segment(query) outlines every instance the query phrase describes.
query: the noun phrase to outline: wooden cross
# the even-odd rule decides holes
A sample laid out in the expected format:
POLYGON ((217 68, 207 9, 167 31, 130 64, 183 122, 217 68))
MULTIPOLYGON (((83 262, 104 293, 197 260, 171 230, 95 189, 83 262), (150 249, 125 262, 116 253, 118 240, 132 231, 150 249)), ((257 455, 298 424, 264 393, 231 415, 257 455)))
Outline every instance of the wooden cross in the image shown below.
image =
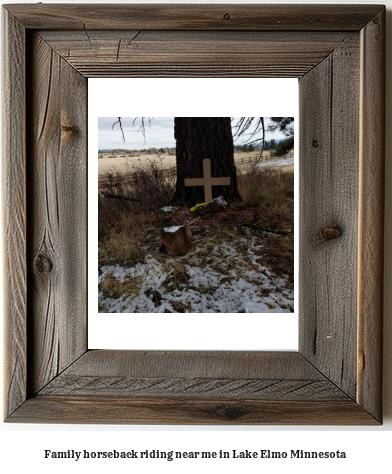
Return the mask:
POLYGON ((206 203, 212 201, 212 186, 223 185, 230 185, 230 177, 211 177, 211 164, 210 159, 203 159, 203 178, 188 178, 184 180, 185 187, 196 186, 204 186, 204 194, 206 203))

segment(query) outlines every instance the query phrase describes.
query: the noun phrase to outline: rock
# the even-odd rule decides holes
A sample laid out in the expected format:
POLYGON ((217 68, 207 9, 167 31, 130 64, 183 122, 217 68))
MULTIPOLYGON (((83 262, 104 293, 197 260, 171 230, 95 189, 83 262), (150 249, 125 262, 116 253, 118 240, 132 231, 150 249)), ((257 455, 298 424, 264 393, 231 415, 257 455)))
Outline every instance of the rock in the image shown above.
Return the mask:
POLYGON ((163 251, 168 255, 172 257, 184 255, 190 247, 192 238, 192 234, 187 226, 172 226, 161 229, 161 237, 163 243, 161 247, 161 251, 163 251))

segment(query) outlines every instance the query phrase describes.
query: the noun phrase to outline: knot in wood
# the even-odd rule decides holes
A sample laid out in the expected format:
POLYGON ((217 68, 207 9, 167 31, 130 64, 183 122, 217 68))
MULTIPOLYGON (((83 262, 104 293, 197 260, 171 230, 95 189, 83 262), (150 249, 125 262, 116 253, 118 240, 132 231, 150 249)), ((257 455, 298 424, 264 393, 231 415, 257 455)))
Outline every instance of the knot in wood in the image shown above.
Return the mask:
POLYGON ((242 409, 240 407, 234 406, 229 406, 225 408, 223 412, 224 413, 224 417, 228 420, 235 420, 239 418, 244 414, 242 409))
POLYGON ((61 130, 64 132, 68 132, 75 133, 77 132, 77 128, 75 126, 67 125, 61 125, 61 130))
POLYGON ((34 267, 36 272, 43 275, 48 274, 52 271, 53 267, 53 263, 51 259, 45 254, 41 252, 39 253, 38 253, 34 261, 34 267))
POLYGON ((223 17, 224 20, 229 21, 231 19, 231 15, 229 13, 225 13, 223 17))
POLYGON ((327 241, 332 240, 338 238, 342 235, 342 230, 340 226, 336 225, 330 225, 332 226, 327 226, 321 229, 316 236, 315 240, 317 244, 321 244, 327 241))

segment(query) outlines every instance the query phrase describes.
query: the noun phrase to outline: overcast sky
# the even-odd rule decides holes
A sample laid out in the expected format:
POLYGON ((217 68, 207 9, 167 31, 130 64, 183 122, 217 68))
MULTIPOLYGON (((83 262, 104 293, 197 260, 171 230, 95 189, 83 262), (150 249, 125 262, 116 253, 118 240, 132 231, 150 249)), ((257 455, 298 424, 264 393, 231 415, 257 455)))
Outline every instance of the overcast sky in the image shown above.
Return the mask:
MULTIPOLYGON (((149 127, 148 120, 145 120, 146 127, 145 140, 140 130, 141 121, 139 117, 133 126, 134 117, 122 117, 122 122, 125 138, 125 142, 123 142, 121 132, 118 124, 112 125, 118 121, 118 117, 98 117, 98 149, 133 149, 175 147, 174 130, 174 117, 154 117, 149 127)), ((266 139, 277 138, 284 138, 283 134, 267 132, 266 139)), ((243 139, 241 138, 234 143, 239 145, 243 143, 243 139)), ((235 121, 240 118, 236 117, 235 121)))

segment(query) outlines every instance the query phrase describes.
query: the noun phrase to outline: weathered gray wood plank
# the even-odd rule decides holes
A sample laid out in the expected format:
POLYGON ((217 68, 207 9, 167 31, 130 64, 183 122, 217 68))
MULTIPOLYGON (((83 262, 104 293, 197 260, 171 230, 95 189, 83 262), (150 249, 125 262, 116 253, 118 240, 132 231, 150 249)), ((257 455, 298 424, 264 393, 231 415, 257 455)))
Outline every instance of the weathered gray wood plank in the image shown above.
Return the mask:
POLYGON ((382 419, 382 335, 383 285, 384 190, 385 122, 385 12, 383 11, 361 31, 362 55, 361 60, 361 83, 360 122, 362 132, 360 136, 359 219, 359 265, 358 288, 358 376, 357 399, 364 407, 378 419, 382 419))
POLYGON ((219 351, 146 351, 92 350, 85 354, 68 369, 67 374, 76 376, 131 377, 181 377, 232 378, 267 379, 278 378, 292 380, 324 380, 323 375, 311 365, 307 361, 301 354, 297 352, 219 351))
POLYGON ((31 181, 29 197, 30 266, 31 292, 31 345, 32 349, 31 380, 31 390, 34 394, 86 350, 86 294, 86 237, 87 233, 86 176, 87 165, 86 150, 86 79, 69 66, 64 60, 36 35, 32 35, 31 116, 31 159, 28 167, 31 181))
POLYGON ((245 76, 251 74, 270 77, 286 76, 297 77, 302 76, 343 42, 349 47, 358 34, 347 32, 322 33, 321 38, 314 33, 306 32, 293 32, 283 37, 280 32, 238 32, 124 31, 99 31, 93 30, 80 32, 46 31, 39 32, 42 38, 80 72, 87 77, 97 77, 118 75, 123 76, 147 73, 186 76, 193 74, 200 75, 205 74, 236 75, 245 76))
POLYGON ((301 217, 300 232, 301 251, 300 262, 300 309, 301 319, 300 342, 301 351, 314 365, 354 399, 356 391, 356 326, 357 256, 358 170, 359 128, 358 124, 359 86, 358 51, 343 47, 337 49, 325 60, 300 80, 301 127, 300 176, 300 213, 301 217))
POLYGON ((88 352, 42 390, 39 395, 66 395, 79 396, 99 394, 105 396, 157 398, 193 398, 197 396, 204 399, 223 398, 241 399, 310 400, 344 400, 346 395, 311 365, 307 361, 301 354, 293 352, 232 352, 210 351, 125 351, 94 350, 88 352))
POLYGON ((321 381, 307 380, 245 379, 223 379, 167 377, 153 378, 148 377, 144 378, 71 376, 61 375, 40 392, 41 395, 93 396, 98 392, 103 396, 129 397, 182 398, 180 399, 199 397, 203 399, 225 398, 229 399, 268 400, 346 400, 346 395, 328 380, 321 381))
POLYGON ((109 61, 122 61, 127 57, 153 54, 194 53, 207 53, 211 54, 222 53, 241 54, 252 53, 253 60, 259 54, 271 55, 273 59, 278 53, 298 55, 305 52, 323 57, 344 42, 349 45, 352 40, 357 41, 357 34, 353 32, 329 32, 317 33, 293 32, 283 35, 279 32, 211 32, 153 31, 121 30, 113 31, 91 30, 89 31, 40 31, 40 35, 50 46, 67 60, 102 58, 109 61))
POLYGON ((101 70, 95 66, 79 68, 85 77, 92 78, 106 77, 109 78, 135 78, 139 77, 164 78, 178 77, 183 78, 224 77, 244 77, 263 78, 288 77, 286 78, 300 77, 308 70, 303 67, 286 67, 284 71, 280 68, 259 66, 255 67, 251 65, 242 67, 228 66, 221 64, 212 64, 208 66, 196 66, 192 65, 188 66, 171 65, 157 66, 139 64, 137 65, 128 65, 124 67, 114 65, 113 67, 105 67, 101 70))
POLYGON ((77 423, 160 424, 247 425, 279 424, 288 425, 373 425, 378 424, 369 414, 353 401, 349 399, 330 401, 313 401, 251 400, 245 399, 232 401, 225 399, 203 400, 199 398, 182 400, 174 399, 140 399, 121 397, 93 396, 78 397, 66 396, 38 396, 24 404, 9 421, 14 422, 77 423))
MULTIPOLYGON (((330 295, 329 312, 335 316, 330 318, 328 331, 334 330, 335 346, 329 344, 329 358, 339 346, 338 358, 335 354, 334 364, 327 363, 331 370, 324 372, 334 382, 353 398, 355 398, 356 386, 357 349, 356 345, 357 333, 357 302, 355 296, 357 292, 358 252, 358 210, 359 136, 359 49, 353 50, 342 47, 336 49, 333 54, 333 79, 332 111, 331 170, 331 187, 330 219, 326 221, 326 225, 332 224, 341 227, 342 235, 333 242, 338 244, 339 250, 330 258, 331 272, 331 279, 334 285, 330 295)), ((323 340, 328 345, 331 341, 323 340)), ((324 352, 328 354, 327 347, 324 352)))
POLYGON ((328 30, 358 30, 368 23, 380 10, 380 5, 339 5, 339 9, 332 5, 313 4, 301 5, 289 5, 279 4, 258 6, 260 5, 205 5, 201 8, 197 5, 174 4, 158 5, 129 5, 97 4, 93 6, 86 4, 62 4, 58 5, 40 4, 16 4, 5 6, 8 10, 19 18, 26 28, 39 29, 122 29, 205 30, 307 30, 311 31, 328 30))
POLYGON ((207 31, 199 30, 195 31, 189 30, 185 31, 177 30, 141 30, 137 29, 109 30, 96 29, 86 30, 56 30, 46 29, 39 31, 40 36, 46 41, 60 54, 65 57, 68 53, 88 55, 93 54, 100 50, 112 50, 117 52, 121 40, 120 48, 137 50, 136 46, 148 45, 149 47, 160 48, 168 47, 177 50, 186 50, 191 45, 202 50, 216 51, 222 49, 229 42, 237 51, 247 51, 249 46, 255 47, 257 51, 264 51, 270 47, 276 49, 276 42, 282 47, 286 46, 293 51, 297 50, 299 46, 315 51, 324 49, 331 50, 343 43, 357 42, 357 31, 292 31, 288 32, 276 31, 207 31))
POLYGON ((2 105, 3 144, 2 151, 4 236, 4 299, 3 306, 5 318, 5 369, 4 376, 5 402, 4 406, 5 416, 9 415, 25 401, 27 388, 27 330, 26 326, 27 306, 26 217, 26 149, 25 56, 25 32, 20 22, 7 12, 3 13, 3 97, 2 105))

